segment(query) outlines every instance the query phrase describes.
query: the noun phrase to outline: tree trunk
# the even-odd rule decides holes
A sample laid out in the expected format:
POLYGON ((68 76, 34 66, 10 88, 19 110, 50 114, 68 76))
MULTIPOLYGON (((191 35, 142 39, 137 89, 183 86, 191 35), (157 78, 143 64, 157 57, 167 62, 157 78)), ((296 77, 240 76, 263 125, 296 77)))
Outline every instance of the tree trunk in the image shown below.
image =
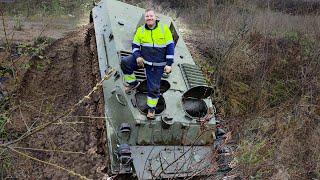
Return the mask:
POLYGON ((214 0, 208 0, 208 21, 211 21, 213 14, 213 10, 214 0))

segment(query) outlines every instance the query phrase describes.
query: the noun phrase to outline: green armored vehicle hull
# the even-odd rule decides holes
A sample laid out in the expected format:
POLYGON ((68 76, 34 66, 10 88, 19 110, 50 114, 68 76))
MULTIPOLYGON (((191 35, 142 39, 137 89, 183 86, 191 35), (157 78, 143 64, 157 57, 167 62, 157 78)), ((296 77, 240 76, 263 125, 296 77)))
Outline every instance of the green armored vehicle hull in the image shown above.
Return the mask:
POLYGON ((135 93, 125 94, 124 87, 123 74, 120 67, 120 59, 131 54, 131 44, 136 29, 144 23, 144 9, 113 0, 103 0, 93 8, 92 17, 94 23, 100 71, 102 78, 111 67, 117 71, 111 78, 103 83, 108 146, 110 159, 110 171, 115 174, 131 174, 139 179, 151 179, 195 176, 213 173, 210 169, 212 162, 212 145, 215 139, 215 133, 216 123, 214 115, 214 107, 208 98, 212 93, 212 88, 208 87, 200 70, 195 64, 183 40, 180 35, 174 22, 171 18, 160 14, 158 18, 169 26, 172 32, 175 44, 175 55, 172 73, 168 76, 163 77, 161 83, 161 95, 156 112, 156 119, 151 121, 146 119, 146 77, 144 69, 135 70, 136 77, 141 82, 135 93))

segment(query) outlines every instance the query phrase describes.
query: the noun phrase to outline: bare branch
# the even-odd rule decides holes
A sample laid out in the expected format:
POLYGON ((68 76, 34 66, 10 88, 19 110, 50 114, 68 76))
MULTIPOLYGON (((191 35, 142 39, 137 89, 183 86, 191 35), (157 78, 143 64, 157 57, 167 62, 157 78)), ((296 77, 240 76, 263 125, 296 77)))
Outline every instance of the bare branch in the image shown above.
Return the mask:
POLYGON ((10 50, 10 45, 7 35, 6 27, 5 23, 4 12, 0 3, 0 13, 2 21, 3 29, 6 41, 7 47, 8 49, 6 50, 10 50))
POLYGON ((83 152, 75 152, 71 151, 57 150, 41 149, 35 148, 19 147, 13 147, 11 148, 18 149, 29 150, 33 151, 37 151, 50 152, 64 153, 71 154, 80 154, 85 155, 85 153, 83 152))
POLYGON ((83 180, 90 180, 87 177, 83 176, 80 174, 79 174, 72 170, 70 170, 56 164, 55 164, 48 162, 44 161, 29 155, 25 153, 19 151, 13 148, 8 146, 7 148, 13 152, 19 155, 30 159, 44 164, 49 165, 61 170, 65 171, 69 174, 77 177, 83 180))
POLYGON ((108 80, 111 77, 115 70, 112 68, 110 68, 110 70, 108 72, 99 83, 97 83, 95 87, 85 96, 77 103, 72 106, 72 108, 71 108, 60 116, 49 122, 45 124, 39 126, 27 132, 23 135, 17 139, 10 142, 4 144, 0 144, 0 147, 7 147, 11 145, 21 141, 34 134, 52 125, 52 124, 57 122, 72 114, 76 109, 79 106, 86 100, 90 99, 90 96, 101 87, 104 80, 108 80))

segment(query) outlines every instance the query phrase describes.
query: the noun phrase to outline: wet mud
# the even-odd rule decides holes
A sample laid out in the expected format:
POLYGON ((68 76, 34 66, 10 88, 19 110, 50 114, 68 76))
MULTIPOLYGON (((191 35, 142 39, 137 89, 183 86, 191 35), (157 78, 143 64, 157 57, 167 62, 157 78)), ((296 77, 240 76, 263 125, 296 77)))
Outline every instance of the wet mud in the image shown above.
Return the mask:
MULTIPOLYGON (((46 49, 44 58, 42 59, 35 57, 30 60, 31 65, 24 75, 13 100, 13 110, 10 116, 10 122, 6 126, 6 130, 11 134, 10 138, 14 139, 31 129, 51 121, 60 116, 86 95, 96 84, 100 79, 93 25, 90 24, 82 27, 75 31, 70 33, 65 37, 56 41, 46 49)), ((52 163, 73 171, 81 175, 91 179, 100 179, 106 176, 107 166, 106 146, 105 127, 104 114, 103 103, 104 105, 102 90, 94 94, 91 98, 77 108, 71 116, 66 117, 50 126, 14 145, 16 147, 24 147, 17 150, 44 161, 52 163), (44 149, 50 151, 34 150, 36 149, 44 149)), ((6 174, 6 178, 29 179, 75 179, 79 178, 71 174, 48 165, 11 153, 11 162, 13 166, 6 174)))

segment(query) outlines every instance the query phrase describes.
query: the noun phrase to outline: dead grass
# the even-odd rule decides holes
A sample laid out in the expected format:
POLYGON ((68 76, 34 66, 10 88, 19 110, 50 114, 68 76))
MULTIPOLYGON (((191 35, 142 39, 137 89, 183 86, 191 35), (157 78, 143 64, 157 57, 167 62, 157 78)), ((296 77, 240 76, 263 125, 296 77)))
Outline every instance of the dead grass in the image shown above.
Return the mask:
POLYGON ((318 120, 309 109, 312 105, 305 104, 301 102, 297 105, 293 106, 290 104, 286 104, 276 108, 271 109, 257 117, 248 118, 240 128, 244 130, 235 130, 240 133, 239 153, 237 157, 240 169, 244 176, 247 177, 252 176, 257 178, 272 177, 281 177, 286 176, 292 179, 309 179, 319 177, 319 156, 320 150, 317 146, 319 143, 320 129, 318 120))
POLYGON ((320 110, 320 64, 319 60, 320 50, 318 43, 320 39, 320 20, 318 14, 302 11, 306 13, 290 13, 272 8, 261 7, 256 1, 235 1, 224 4, 215 3, 213 9, 212 16, 208 16, 209 10, 206 1, 198 1, 195 5, 190 1, 161 2, 153 0, 162 6, 155 6, 158 11, 172 16, 185 27, 182 32, 190 48, 197 51, 194 56, 210 80, 216 87, 216 96, 214 101, 219 108, 219 114, 227 119, 227 127, 234 135, 238 148, 235 161, 237 165, 231 173, 238 174, 245 179, 304 179, 319 178, 320 156, 319 140, 320 134, 319 118, 320 110))
POLYGON ((256 2, 260 7, 265 8, 269 8, 275 11, 277 11, 293 15, 307 15, 305 14, 314 15, 319 15, 320 6, 320 2, 316 0, 284 0, 280 1, 276 0, 262 1, 256 0, 256 2))
MULTIPOLYGON (((252 178, 263 179, 269 178, 278 179, 304 179, 319 178, 320 174, 320 129, 319 125, 320 103, 320 64, 319 60, 320 20, 318 15, 310 13, 304 14, 284 14, 285 11, 275 12, 271 7, 262 9, 256 4, 245 1, 235 1, 225 4, 214 3, 212 16, 208 16, 209 9, 205 1, 165 1, 154 1, 162 5, 155 7, 161 12, 166 13, 183 23, 188 24, 187 28, 193 31, 185 33, 187 41, 207 59, 212 60, 204 61, 198 60, 204 71, 210 73, 208 77, 217 87, 217 93, 216 102, 222 102, 224 117, 229 120, 227 124, 230 131, 237 137, 238 149, 236 156, 237 167, 233 170, 239 172, 244 179, 252 178)), ((146 2, 141 0, 126 0, 143 7, 151 5, 150 1, 146 2)))
POLYGON ((318 14, 317 16, 311 15, 295 15, 295 16, 278 12, 274 12, 269 10, 265 10, 263 11, 259 11, 256 15, 253 24, 253 30, 264 33, 265 34, 270 34, 274 36, 281 37, 283 37, 288 31, 291 32, 298 32, 302 34, 306 34, 316 36, 319 34, 320 24, 320 17, 318 14))
POLYGON ((272 11, 272 9, 261 9, 255 4, 249 4, 245 2, 236 1, 228 6, 214 6, 214 15, 209 19, 206 6, 198 6, 180 9, 175 13, 180 21, 188 24, 187 28, 193 30, 186 33, 186 40, 209 61, 197 61, 205 72, 215 72, 209 76, 217 87, 217 96, 214 101, 222 103, 224 117, 230 119, 227 123, 229 128, 237 138, 238 148, 236 158, 238 165, 232 173, 238 172, 245 179, 251 178, 262 179, 270 178, 277 179, 302 179, 319 178, 319 159, 320 149, 317 144, 319 144, 320 81, 320 64, 319 60, 320 50, 318 43, 320 39, 319 25, 320 21, 319 16, 312 14, 307 15, 303 14, 295 15, 272 11))

